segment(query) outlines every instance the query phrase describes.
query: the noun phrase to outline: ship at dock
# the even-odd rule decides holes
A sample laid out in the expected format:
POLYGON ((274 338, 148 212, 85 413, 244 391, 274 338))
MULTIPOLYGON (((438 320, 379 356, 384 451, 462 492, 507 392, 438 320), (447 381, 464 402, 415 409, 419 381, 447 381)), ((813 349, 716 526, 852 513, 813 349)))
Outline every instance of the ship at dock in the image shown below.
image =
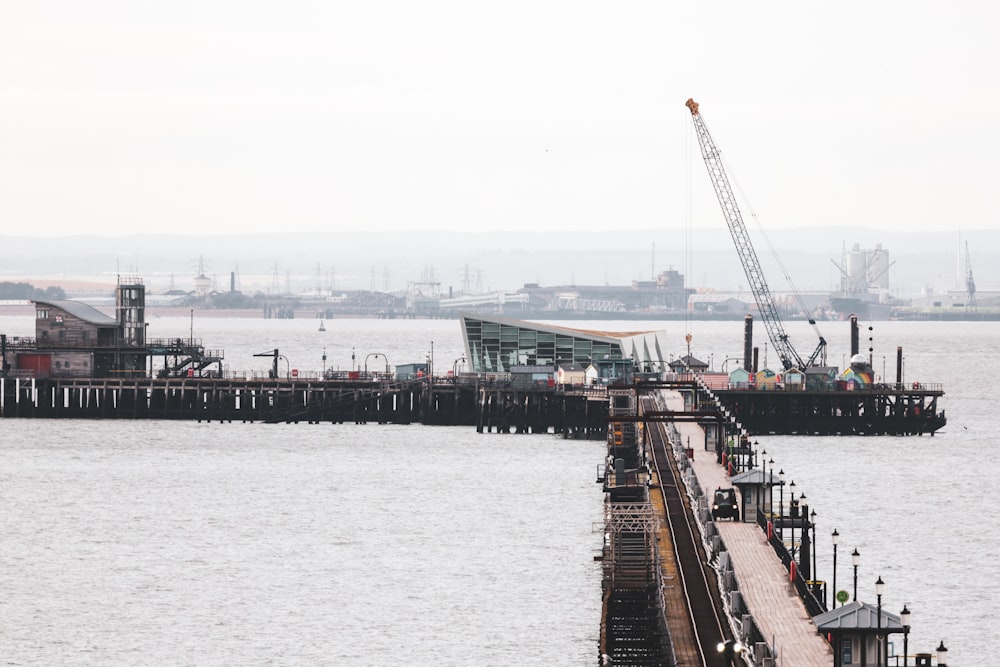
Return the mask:
POLYGON ((866 319, 882 320, 891 319, 896 308, 908 305, 908 302, 892 297, 889 286, 889 271, 892 265, 888 251, 878 244, 872 249, 864 249, 856 242, 849 252, 844 245, 840 263, 833 262, 840 272, 840 280, 839 289, 829 294, 829 303, 832 311, 843 320, 853 314, 866 319))

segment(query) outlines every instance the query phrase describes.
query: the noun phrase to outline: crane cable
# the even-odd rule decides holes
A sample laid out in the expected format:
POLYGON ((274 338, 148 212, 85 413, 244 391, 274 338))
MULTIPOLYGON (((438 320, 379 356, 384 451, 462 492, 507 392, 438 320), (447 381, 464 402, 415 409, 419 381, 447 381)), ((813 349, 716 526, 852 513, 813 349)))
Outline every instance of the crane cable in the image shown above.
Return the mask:
POLYGON ((788 271, 781 260, 769 236, 757 216, 749 200, 735 176, 735 172, 722 152, 720 150, 720 156, 739 196, 743 201, 761 236, 764 240, 775 262, 779 268, 792 293, 799 307, 820 338, 822 338, 814 319, 809 312, 808 308, 798 290, 795 286, 788 271))
MULTIPOLYGON (((684 162, 684 243, 685 247, 684 268, 685 282, 686 286, 692 285, 693 280, 692 272, 693 264, 693 169, 694 151, 693 146, 695 138, 693 128, 690 123, 685 121, 684 162)), ((685 299, 685 314, 686 334, 691 335, 691 322, 692 310, 685 299)))

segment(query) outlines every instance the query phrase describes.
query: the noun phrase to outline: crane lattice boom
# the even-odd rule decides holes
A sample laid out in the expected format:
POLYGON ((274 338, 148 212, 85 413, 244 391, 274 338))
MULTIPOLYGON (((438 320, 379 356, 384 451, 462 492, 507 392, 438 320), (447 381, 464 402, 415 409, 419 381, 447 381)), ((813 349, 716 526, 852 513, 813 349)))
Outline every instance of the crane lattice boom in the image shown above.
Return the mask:
MULTIPOLYGON (((807 366, 792 346, 784 329, 754 249, 724 168, 720 154, 699 112, 697 103, 690 98, 686 104, 690 110, 704 161, 749 283, 769 337, 785 369, 803 368, 807 366)), ((809 360, 810 365, 825 347, 825 341, 821 338, 820 345, 809 360)))
POLYGON ((969 252, 968 242, 966 240, 965 249, 966 286, 967 295, 966 310, 977 311, 976 296, 976 288, 971 265, 971 258, 969 252))

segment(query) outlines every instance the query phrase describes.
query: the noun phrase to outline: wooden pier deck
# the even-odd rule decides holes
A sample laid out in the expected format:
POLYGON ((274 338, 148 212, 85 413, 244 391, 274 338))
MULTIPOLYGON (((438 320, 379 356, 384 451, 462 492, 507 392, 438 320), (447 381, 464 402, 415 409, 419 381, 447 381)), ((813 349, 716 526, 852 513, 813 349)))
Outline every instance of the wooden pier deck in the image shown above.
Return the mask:
MULTIPOLYGON (((531 433, 559 432, 574 438, 603 438, 608 414, 608 391, 619 385, 560 385, 549 387, 524 387, 475 375, 444 379, 401 380, 386 376, 353 380, 306 378, 260 378, 205 376, 160 378, 0 377, 0 417, 135 419, 181 419, 216 421, 402 423, 421 423, 431 425, 475 425, 480 432, 531 433)), ((944 392, 938 387, 903 388, 899 386, 861 391, 780 391, 716 390, 713 399, 702 394, 693 379, 669 382, 672 386, 687 385, 705 401, 725 407, 751 433, 822 434, 932 434, 946 423, 943 410, 938 411, 937 400, 944 392)), ((635 384, 653 388, 662 383, 643 379, 635 384)))
MULTIPOLYGON (((819 633, 789 577, 788 572, 756 523, 720 521, 715 523, 730 555, 735 575, 744 601, 766 640, 774 646, 778 665, 794 665, 798 667, 829 667, 833 662, 833 651, 829 644, 819 633)), ((732 486, 722 466, 717 463, 714 452, 695 449, 692 466, 701 488, 708 490, 732 486)), ((704 442, 703 428, 696 423, 677 423, 677 428, 685 442, 704 442)), ((670 410, 684 411, 684 400, 678 392, 660 392, 670 410)))
POLYGON ((367 380, 275 379, 192 377, 166 378, 0 378, 0 418, 148 419, 280 423, 379 423, 476 426, 478 432, 529 433, 559 432, 568 438, 602 437, 606 429, 607 397, 603 392, 522 388, 472 379, 458 381, 398 380, 389 379, 367 380))

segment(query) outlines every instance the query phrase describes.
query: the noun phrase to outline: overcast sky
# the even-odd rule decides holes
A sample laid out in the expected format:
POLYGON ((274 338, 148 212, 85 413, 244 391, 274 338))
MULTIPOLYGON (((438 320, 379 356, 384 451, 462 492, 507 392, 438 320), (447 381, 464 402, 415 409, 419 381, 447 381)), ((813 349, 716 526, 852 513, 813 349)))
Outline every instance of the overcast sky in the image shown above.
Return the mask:
POLYGON ((685 100, 692 96, 764 228, 850 224, 885 229, 996 228, 1000 102, 996 6, 982 2, 840 2, 818 9, 815 3, 510 1, 502 3, 446 2, 179 0, 168 1, 0 1, 0 234, 33 235, 367 230, 496 228, 517 231, 704 227, 724 224, 695 144, 685 100))

